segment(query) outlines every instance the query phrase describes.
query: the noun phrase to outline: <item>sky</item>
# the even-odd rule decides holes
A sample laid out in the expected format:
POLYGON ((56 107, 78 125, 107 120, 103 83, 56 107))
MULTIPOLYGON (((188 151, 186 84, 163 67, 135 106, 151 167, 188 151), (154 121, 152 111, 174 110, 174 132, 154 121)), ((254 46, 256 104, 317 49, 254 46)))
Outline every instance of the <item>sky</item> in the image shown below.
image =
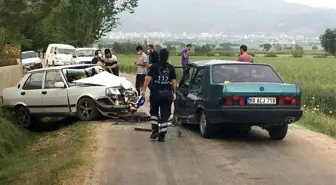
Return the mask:
POLYGON ((306 5, 314 7, 329 8, 331 8, 336 9, 336 1, 334 0, 284 0, 284 1, 293 3, 297 3, 306 5))

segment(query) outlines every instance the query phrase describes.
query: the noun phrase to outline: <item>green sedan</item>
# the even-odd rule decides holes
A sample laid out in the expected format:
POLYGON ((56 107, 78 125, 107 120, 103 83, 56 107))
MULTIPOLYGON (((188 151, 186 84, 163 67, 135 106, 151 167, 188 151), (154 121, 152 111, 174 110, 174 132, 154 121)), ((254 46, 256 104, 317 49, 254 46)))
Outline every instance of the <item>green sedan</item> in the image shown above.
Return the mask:
POLYGON ((180 124, 198 124, 200 129, 200 133, 202 137, 207 138, 211 137, 216 129, 223 126, 234 127, 248 134, 252 126, 258 126, 267 130, 272 140, 283 140, 287 134, 288 125, 297 121, 301 118, 303 113, 301 109, 301 93, 298 85, 285 83, 272 67, 266 64, 255 64, 232 61, 210 60, 195 62, 190 64, 185 71, 177 89, 174 112, 174 121, 180 124))

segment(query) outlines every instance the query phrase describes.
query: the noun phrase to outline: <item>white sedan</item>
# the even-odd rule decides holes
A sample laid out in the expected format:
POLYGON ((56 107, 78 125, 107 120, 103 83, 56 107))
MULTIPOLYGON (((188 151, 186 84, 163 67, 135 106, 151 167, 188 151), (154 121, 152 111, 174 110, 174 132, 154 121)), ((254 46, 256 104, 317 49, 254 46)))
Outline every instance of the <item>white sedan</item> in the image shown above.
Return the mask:
POLYGON ((37 52, 31 51, 26 51, 21 53, 22 63, 23 66, 30 70, 35 69, 41 68, 43 67, 40 59, 36 53, 37 52))
POLYGON ((73 65, 44 68, 31 71, 22 78, 16 87, 7 88, 3 90, 3 106, 14 109, 19 119, 20 125, 27 128, 32 126, 33 120, 35 118, 57 116, 77 115, 78 119, 87 121, 96 119, 100 115, 113 117, 120 113, 136 111, 135 105, 138 98, 138 95, 131 82, 122 77, 116 76, 107 72, 100 66, 89 64, 84 64, 80 65, 73 65))

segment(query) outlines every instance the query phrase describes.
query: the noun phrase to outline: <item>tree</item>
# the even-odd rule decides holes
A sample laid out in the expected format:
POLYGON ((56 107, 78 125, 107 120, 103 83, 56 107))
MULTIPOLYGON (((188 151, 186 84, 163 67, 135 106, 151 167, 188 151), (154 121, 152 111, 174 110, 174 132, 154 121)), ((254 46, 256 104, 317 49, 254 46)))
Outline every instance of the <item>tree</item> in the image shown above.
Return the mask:
POLYGON ((315 45, 313 45, 312 48, 312 50, 318 50, 318 47, 315 45))
POLYGON ((299 45, 295 45, 294 50, 291 51, 292 56, 298 58, 303 57, 304 51, 303 47, 299 45))
POLYGON ((327 28, 324 33, 320 37, 321 44, 325 51, 326 52, 334 56, 336 56, 336 29, 333 29, 327 28))
MULTIPOLYGON (((14 43, 18 43, 27 45, 31 45, 31 40, 25 36, 26 35, 22 33, 33 25, 40 21, 49 15, 50 11, 60 3, 60 0, 45 0, 41 1, 31 0, 0 0, 0 30, 1 34, 3 34, 7 41, 14 43)), ((0 46, 4 44, 0 43, 0 46)))
POLYGON ((282 52, 283 48, 281 44, 276 44, 275 47, 276 51, 280 52, 281 50, 282 52))
POLYGON ((268 43, 264 44, 263 43, 263 47, 265 51, 269 51, 272 47, 272 45, 268 43))

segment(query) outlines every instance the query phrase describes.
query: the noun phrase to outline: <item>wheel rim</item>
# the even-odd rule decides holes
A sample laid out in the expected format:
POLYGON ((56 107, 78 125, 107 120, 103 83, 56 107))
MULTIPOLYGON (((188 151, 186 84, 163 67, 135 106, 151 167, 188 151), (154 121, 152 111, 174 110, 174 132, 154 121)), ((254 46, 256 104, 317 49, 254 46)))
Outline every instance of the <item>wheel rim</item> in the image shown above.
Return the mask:
POLYGON ((80 115, 85 118, 91 117, 90 116, 92 111, 92 107, 89 101, 84 101, 80 104, 79 109, 80 115))
POLYGON ((200 129, 201 133, 205 133, 206 128, 207 124, 206 121, 207 123, 205 116, 202 114, 200 118, 200 124, 199 122, 200 126, 200 129))
POLYGON ((29 114, 26 110, 22 109, 19 109, 18 112, 19 124, 22 126, 27 126, 29 123, 29 114))

